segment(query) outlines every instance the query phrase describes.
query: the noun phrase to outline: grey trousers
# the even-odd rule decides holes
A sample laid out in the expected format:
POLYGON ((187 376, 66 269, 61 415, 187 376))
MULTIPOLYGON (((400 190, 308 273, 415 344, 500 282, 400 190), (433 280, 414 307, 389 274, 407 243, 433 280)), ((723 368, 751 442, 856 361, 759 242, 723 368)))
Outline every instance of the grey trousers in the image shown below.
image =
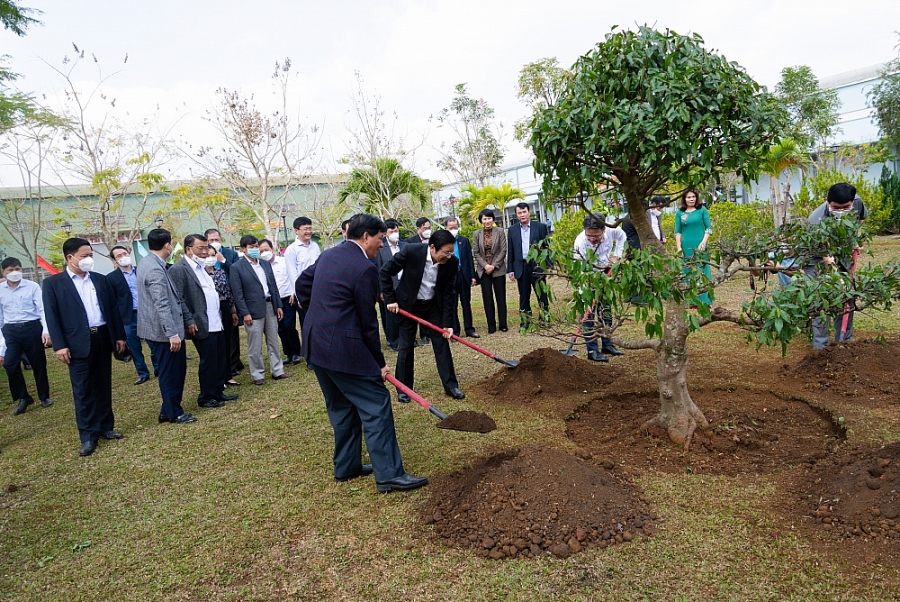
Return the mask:
POLYGON ((253 380, 263 380, 265 376, 265 365, 262 353, 262 343, 263 333, 265 336, 267 349, 272 376, 280 376, 284 371, 279 345, 277 317, 271 303, 266 303, 266 317, 262 319, 254 319, 250 326, 245 326, 248 339, 248 354, 250 374, 253 380))
MULTIPOLYGON (((853 340, 853 311, 846 314, 841 313, 835 316, 828 316, 826 320, 818 316, 811 319, 811 328, 813 336, 812 341, 813 349, 820 350, 827 346, 829 342, 829 330, 830 322, 834 322, 834 342, 847 341, 853 340), (846 316, 846 330, 844 327, 844 319, 846 316)), ((815 266, 808 266, 804 268, 804 273, 809 277, 815 277, 817 273, 815 266)))

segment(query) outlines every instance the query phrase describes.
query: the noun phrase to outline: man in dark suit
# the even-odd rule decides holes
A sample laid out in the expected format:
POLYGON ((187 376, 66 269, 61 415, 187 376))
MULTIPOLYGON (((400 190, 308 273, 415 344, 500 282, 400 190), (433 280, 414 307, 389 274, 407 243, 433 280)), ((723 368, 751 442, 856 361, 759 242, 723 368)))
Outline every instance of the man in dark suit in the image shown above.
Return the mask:
POLYGON ((396 436, 389 393, 383 382, 388 371, 381 348, 375 306, 379 293, 378 271, 371 262, 382 244, 385 225, 373 215, 360 214, 352 217, 348 229, 348 243, 324 251, 318 261, 303 271, 296 283, 297 301, 307 312, 307 329, 302 340, 302 353, 315 373, 324 395, 329 418, 334 430, 334 476, 337 481, 344 481, 374 473, 378 492, 409 490, 426 485, 429 480, 408 475, 404 470, 396 436), (363 432, 372 465, 364 465, 361 461, 363 432))
POLYGON ((126 337, 112 289, 104 275, 90 273, 93 267, 93 251, 89 241, 79 238, 70 238, 64 242, 62 250, 67 264, 66 270, 45 280, 42 293, 47 326, 57 359, 68 365, 81 444, 79 455, 88 456, 94 452, 99 439, 121 439, 122 434, 114 430, 111 375, 113 347, 119 353, 125 353, 126 337))
MULTIPOLYGON (((217 267, 221 267, 230 277, 230 267, 241 258, 238 253, 231 248, 223 246, 220 232, 216 228, 212 228, 205 231, 204 235, 207 239, 209 246, 213 247, 217 253, 216 258, 219 263, 217 267)), ((246 367, 242 361, 240 350, 240 328, 232 328, 230 331, 230 337, 226 342, 230 366, 230 378, 240 373, 246 367)))
POLYGON ((415 222, 417 233, 405 240, 409 244, 427 244, 432 233, 432 228, 430 220, 426 217, 420 217, 415 222))
MULTIPOLYGON (((409 243, 399 239, 399 223, 394 219, 385 220, 386 234, 383 247, 378 250, 375 260, 376 266, 379 270, 395 255, 409 243)), ((399 352, 399 319, 391 312, 387 311, 383 296, 379 302, 383 328, 391 351, 399 352)), ((400 278, 399 274, 392 277, 394 290, 399 286, 400 278)))
POLYGON ((197 233, 184 237, 184 256, 168 270, 170 276, 196 326, 196 330, 192 337, 199 356, 198 376, 200 391, 197 401, 199 407, 214 408, 223 406, 225 402, 237 399, 239 395, 223 393, 228 374, 228 367, 224 334, 224 326, 220 310, 219 297, 213 280, 205 268, 209 247, 205 237, 197 233))
MULTIPOLYGON (((428 328, 440 377, 446 394, 456 399, 464 399, 465 395, 459 388, 448 340, 453 331, 454 315, 456 311, 454 289, 454 284, 458 268, 458 261, 454 255, 454 237, 447 230, 440 230, 431 235, 428 245, 409 244, 383 266, 380 272, 381 288, 388 311, 396 312, 400 308, 444 329, 443 336, 428 328), (396 291, 392 285, 392 277, 402 271, 403 275, 396 291)), ((414 384, 414 344, 418 323, 408 318, 400 317, 400 339, 396 373, 396 378, 411 389, 414 384)), ((410 402, 404 393, 398 393, 400 402, 410 402)))
POLYGON ((549 307, 549 301, 546 292, 538 292, 538 281, 543 280, 543 269, 534 261, 527 261, 526 257, 531 247, 542 242, 549 236, 548 230, 545 224, 530 219, 530 210, 527 203, 521 202, 516 205, 516 211, 517 223, 509 226, 508 231, 508 255, 507 266, 510 281, 517 281, 519 294, 520 327, 525 327, 526 317, 531 315, 531 288, 535 291, 541 311, 547 311, 549 307))
MULTIPOLYGON (((132 257, 124 246, 116 245, 111 251, 111 256, 118 268, 106 275, 113 289, 126 334, 127 343, 138 377, 134 384, 139 385, 149 381, 150 375, 143 353, 141 340, 137 335, 137 313, 138 301, 136 268, 133 264, 132 257)), ((158 374, 158 370, 154 362, 154 372, 158 374)))
MULTIPOLYGON (((459 220, 455 217, 449 217, 446 222, 446 229, 455 237, 454 256, 459 260, 459 267, 454 284, 454 290, 458 305, 462 306, 464 331, 467 338, 481 338, 474 329, 471 305, 471 290, 477 281, 471 244, 467 237, 458 235, 459 227, 459 220)), ((459 336, 461 331, 457 310, 454 308, 454 334, 459 336)))
POLYGON ((277 380, 289 378, 284 370, 278 336, 278 322, 284 318, 279 291, 272 268, 268 261, 260 261, 259 239, 252 235, 243 235, 239 243, 245 255, 231 267, 230 281, 238 314, 243 321, 247 333, 250 373, 254 384, 260 386, 265 383, 265 366, 262 354, 262 340, 265 336, 272 378, 277 380))

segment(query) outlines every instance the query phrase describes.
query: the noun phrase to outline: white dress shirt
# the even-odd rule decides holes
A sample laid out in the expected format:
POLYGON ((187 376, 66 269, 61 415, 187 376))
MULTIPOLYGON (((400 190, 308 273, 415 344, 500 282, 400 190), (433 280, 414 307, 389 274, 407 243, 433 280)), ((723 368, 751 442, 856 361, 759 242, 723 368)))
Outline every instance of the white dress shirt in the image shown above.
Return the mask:
POLYGON ((222 322, 220 310, 219 297, 213 280, 210 274, 193 259, 187 259, 191 264, 203 290, 206 302, 206 310, 210 333, 223 331, 224 327, 222 322))
POLYGON ((272 267, 280 297, 283 298, 289 297, 295 294, 294 284, 297 279, 291 280, 288 271, 288 266, 285 258, 276 255, 270 263, 272 267))
POLYGON ((529 252, 530 246, 530 220, 527 225, 523 226, 520 223, 521 231, 521 243, 522 257, 524 261, 527 257, 529 252))
POLYGON ((269 290, 269 288, 267 280, 266 275, 259 261, 255 262, 249 259, 250 262, 256 275, 262 286, 264 293, 265 297, 270 297, 272 293, 269 290))
POLYGON ((426 250, 426 261, 422 281, 417 294, 417 300, 429 300, 434 298, 438 272, 440 265, 433 261, 430 249, 426 250))
POLYGON ((610 256, 620 258, 624 252, 627 237, 622 229, 606 227, 600 242, 596 245, 591 244, 587 239, 583 231, 576 237, 574 245, 575 259, 588 260, 589 253, 593 253, 593 257, 595 270, 605 269, 611 265, 610 256))
POLYGON ((9 281, 0 283, 0 329, 6 324, 24 323, 36 320, 41 320, 43 334, 48 334, 46 323, 40 286, 32 281, 23 279, 15 288, 9 286, 9 281))
POLYGON ((66 271, 74 284, 84 306, 87 316, 89 328, 94 328, 106 324, 104 317, 103 317, 95 287, 90 272, 85 272, 84 278, 79 276, 73 272, 67 267, 66 271))
POLYGON ((314 263, 321 253, 318 244, 310 240, 309 244, 303 244, 298 238, 285 250, 284 257, 287 269, 287 273, 291 283, 295 283, 300 274, 308 267, 314 263))

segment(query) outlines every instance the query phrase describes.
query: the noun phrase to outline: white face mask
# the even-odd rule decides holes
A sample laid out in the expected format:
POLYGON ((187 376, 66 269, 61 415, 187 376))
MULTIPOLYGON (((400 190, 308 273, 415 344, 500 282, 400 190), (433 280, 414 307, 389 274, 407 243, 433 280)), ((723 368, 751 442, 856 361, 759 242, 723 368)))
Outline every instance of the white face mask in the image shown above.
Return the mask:
POLYGON ((432 233, 432 229, 428 228, 423 231, 421 236, 425 239, 429 239, 431 237, 432 233))
POLYGON ((651 208, 650 211, 651 214, 655 216, 659 216, 661 214, 661 210, 655 208, 651 208))
POLYGON ((214 267, 217 261, 218 260, 214 257, 207 257, 203 259, 203 265, 206 267, 214 267))
POLYGON ((210 243, 210 247, 211 246, 218 252, 221 250, 222 246, 221 242, 216 241, 218 242, 214 242, 210 243))
POLYGON ((132 259, 130 255, 120 257, 117 261, 117 264, 122 267, 128 267, 132 265, 132 259))
POLYGON ((398 232, 394 232, 390 234, 389 233, 388 238, 389 242, 396 244, 399 240, 400 237, 398 232))
POLYGON ((6 275, 6 279, 11 282, 17 282, 21 281, 23 277, 23 272, 21 271, 15 270, 10 272, 6 275))
POLYGON ((271 261, 274 256, 273 252, 269 251, 265 251, 260 254, 259 258, 264 261, 269 262, 267 261, 271 261))
POLYGON ((455 229, 451 230, 448 231, 454 236, 452 237, 456 238, 457 237, 459 230, 455 229))
POLYGON ((93 270, 94 264, 94 259, 91 257, 85 257, 78 261, 78 268, 85 272, 89 272, 93 270))

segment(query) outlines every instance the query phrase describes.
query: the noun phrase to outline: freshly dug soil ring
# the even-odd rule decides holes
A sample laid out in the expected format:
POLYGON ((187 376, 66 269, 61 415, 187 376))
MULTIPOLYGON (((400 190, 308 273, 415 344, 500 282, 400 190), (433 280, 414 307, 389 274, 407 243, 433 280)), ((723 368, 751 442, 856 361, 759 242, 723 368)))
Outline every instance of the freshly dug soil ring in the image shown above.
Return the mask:
POLYGON ((655 470, 663 472, 735 475, 742 474, 771 474, 800 463, 814 463, 827 457, 845 438, 844 429, 837 425, 828 414, 801 401, 784 399, 767 392, 748 389, 697 390, 691 392, 692 398, 703 411, 710 424, 710 430, 696 430, 689 454, 672 443, 664 431, 647 432, 641 429, 642 424, 659 410, 660 404, 657 391, 598 397, 567 422, 567 436, 579 445, 593 462, 599 465, 622 466, 627 470, 655 470))
POLYGON ((599 365, 577 357, 564 356, 555 349, 543 348, 531 352, 521 358, 519 365, 515 369, 503 368, 493 375, 476 383, 471 389, 481 397, 499 403, 531 406, 540 405, 563 406, 564 413, 569 413, 573 408, 573 395, 586 391, 592 393, 604 389, 616 381, 623 371, 617 366, 599 365))
POLYGON ((496 429, 496 423, 491 417, 484 413, 464 410, 453 414, 446 419, 437 423, 437 428, 479 433, 487 433, 496 429))
POLYGON ((432 525, 434 537, 445 545, 472 550, 476 555, 492 559, 513 558, 532 558, 549 554, 565 557, 590 546, 604 547, 630 541, 639 535, 651 535, 655 532, 654 516, 635 488, 612 475, 564 452, 534 444, 485 458, 474 466, 448 475, 439 475, 430 479, 430 499, 420 512, 423 522, 432 525))

